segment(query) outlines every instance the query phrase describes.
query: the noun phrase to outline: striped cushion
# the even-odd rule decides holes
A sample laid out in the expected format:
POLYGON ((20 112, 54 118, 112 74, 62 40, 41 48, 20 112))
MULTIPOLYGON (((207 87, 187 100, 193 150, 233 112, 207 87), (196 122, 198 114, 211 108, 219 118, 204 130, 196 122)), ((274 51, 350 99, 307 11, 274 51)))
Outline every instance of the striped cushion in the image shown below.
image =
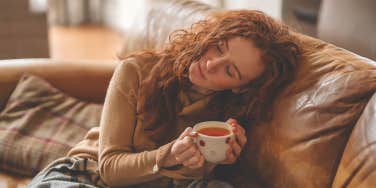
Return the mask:
POLYGON ((34 175, 52 161, 60 157, 64 156, 71 147, 80 141, 91 127, 98 126, 102 107, 101 105, 81 101, 65 94, 57 89, 41 78, 31 75, 24 75, 11 95, 5 108, 0 114, 0 169, 4 171, 30 176, 34 175))

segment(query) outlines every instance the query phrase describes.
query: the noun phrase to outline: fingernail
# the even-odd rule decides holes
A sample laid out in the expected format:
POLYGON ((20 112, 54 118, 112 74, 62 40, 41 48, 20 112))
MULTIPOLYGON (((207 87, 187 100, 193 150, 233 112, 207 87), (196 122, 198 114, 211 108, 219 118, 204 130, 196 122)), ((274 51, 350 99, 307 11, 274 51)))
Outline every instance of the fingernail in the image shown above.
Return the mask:
POLYGON ((197 132, 193 131, 189 134, 191 137, 197 137, 197 132))

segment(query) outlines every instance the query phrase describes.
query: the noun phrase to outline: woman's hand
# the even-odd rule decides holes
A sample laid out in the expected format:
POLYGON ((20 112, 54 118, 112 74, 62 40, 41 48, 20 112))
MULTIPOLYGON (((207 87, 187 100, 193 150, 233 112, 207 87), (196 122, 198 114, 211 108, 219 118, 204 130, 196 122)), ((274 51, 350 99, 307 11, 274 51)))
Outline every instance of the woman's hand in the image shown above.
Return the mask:
POLYGON ((238 124, 238 122, 234 119, 231 118, 226 121, 232 126, 232 129, 235 137, 235 139, 231 139, 229 143, 230 145, 230 147, 226 152, 227 159, 219 163, 222 164, 231 164, 235 163, 238 157, 239 157, 242 150, 247 141, 244 128, 238 124))
POLYGON ((174 143, 171 150, 171 155, 174 160, 175 160, 176 164, 181 164, 185 166, 193 169, 202 167, 203 166, 205 161, 204 157, 198 149, 197 145, 194 143, 192 138, 190 137, 194 137, 197 136, 197 133, 193 133, 191 127, 189 127, 185 129, 185 130, 174 143))

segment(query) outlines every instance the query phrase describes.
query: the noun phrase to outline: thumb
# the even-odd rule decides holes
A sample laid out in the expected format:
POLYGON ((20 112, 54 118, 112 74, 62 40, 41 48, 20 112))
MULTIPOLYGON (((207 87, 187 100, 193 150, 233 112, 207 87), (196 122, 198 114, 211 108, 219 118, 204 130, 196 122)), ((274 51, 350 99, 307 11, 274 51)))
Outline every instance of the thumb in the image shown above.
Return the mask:
POLYGON ((178 140, 182 140, 185 136, 187 136, 191 133, 192 129, 192 127, 187 127, 183 132, 178 138, 178 140))

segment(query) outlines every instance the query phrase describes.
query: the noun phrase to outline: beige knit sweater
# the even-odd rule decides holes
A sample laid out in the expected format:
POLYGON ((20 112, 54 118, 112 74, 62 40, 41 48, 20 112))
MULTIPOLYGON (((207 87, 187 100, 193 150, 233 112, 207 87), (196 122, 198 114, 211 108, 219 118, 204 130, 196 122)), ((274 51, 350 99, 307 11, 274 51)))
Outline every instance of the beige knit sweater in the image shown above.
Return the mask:
MULTIPOLYGON (((116 68, 108 89, 103 109, 100 126, 90 130, 83 141, 78 144, 69 152, 68 156, 78 156, 92 159, 98 162, 98 172, 104 182, 110 186, 122 186, 136 184, 150 184, 154 187, 166 187, 183 179, 194 179, 199 178, 208 173, 211 165, 205 165, 204 168, 193 170, 183 167, 168 169, 162 167, 163 161, 170 151, 173 141, 165 145, 159 146, 144 134, 144 126, 141 119, 137 116, 137 97, 140 85, 142 81, 148 74, 150 70, 141 70, 140 66, 142 62, 132 59, 128 59, 120 64, 116 68)), ((177 113, 177 126, 179 134, 188 126, 193 126, 192 122, 196 122, 195 115, 205 112, 209 100, 211 95, 196 97, 194 101, 187 94, 181 92, 178 97, 183 107, 181 111, 177 113)))

